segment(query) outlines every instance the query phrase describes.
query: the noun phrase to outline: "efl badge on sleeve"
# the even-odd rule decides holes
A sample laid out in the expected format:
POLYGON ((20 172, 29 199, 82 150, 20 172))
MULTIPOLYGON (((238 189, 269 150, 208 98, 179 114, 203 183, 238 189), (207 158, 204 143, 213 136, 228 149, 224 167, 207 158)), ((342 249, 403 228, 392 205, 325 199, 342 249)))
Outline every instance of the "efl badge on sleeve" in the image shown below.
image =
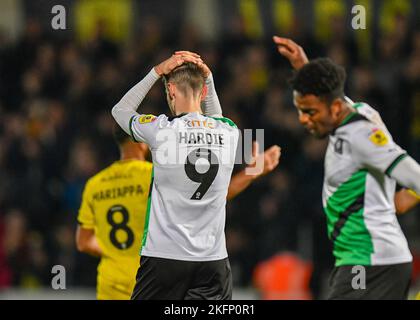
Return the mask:
POLYGON ((144 115, 139 118, 139 121, 141 124, 150 123, 156 120, 157 118, 156 116, 152 115, 144 115))
POLYGON ((379 129, 374 129, 372 132, 372 133, 369 138, 371 142, 378 146, 383 146, 388 144, 388 138, 386 134, 383 131, 379 129))

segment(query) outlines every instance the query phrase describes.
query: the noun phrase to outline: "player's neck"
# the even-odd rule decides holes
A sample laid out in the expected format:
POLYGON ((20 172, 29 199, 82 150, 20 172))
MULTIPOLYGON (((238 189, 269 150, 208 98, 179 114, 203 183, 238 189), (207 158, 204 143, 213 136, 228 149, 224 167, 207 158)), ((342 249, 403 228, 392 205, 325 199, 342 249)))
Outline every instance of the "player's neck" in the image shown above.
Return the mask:
POLYGON ((199 98, 189 97, 186 98, 182 97, 178 97, 176 102, 175 105, 175 114, 178 115, 184 113, 188 113, 197 112, 201 113, 202 112, 199 98))
POLYGON ((128 149, 129 150, 121 150, 120 156, 120 160, 123 161, 132 160, 136 160, 145 161, 145 159, 144 155, 136 150, 132 150, 128 149))
POLYGON ((347 102, 345 102, 343 106, 343 109, 339 117, 337 123, 337 127, 338 125, 339 127, 348 116, 357 111, 352 107, 352 105, 347 102))

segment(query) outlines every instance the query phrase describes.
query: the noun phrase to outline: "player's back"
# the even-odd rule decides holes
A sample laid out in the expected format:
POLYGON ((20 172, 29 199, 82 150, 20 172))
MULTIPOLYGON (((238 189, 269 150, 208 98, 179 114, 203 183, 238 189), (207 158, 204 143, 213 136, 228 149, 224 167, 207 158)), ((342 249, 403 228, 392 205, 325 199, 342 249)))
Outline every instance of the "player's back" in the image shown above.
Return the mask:
POLYGON ((94 226, 95 234, 103 253, 98 269, 98 284, 102 281, 125 285, 129 287, 134 285, 136 271, 139 265, 139 252, 143 234, 149 189, 151 178, 152 166, 150 162, 135 160, 120 160, 103 170, 89 180, 85 189, 82 206, 79 215, 79 222, 84 226, 94 226))
POLYGON ((170 118, 161 115, 150 123, 133 125, 134 133, 144 134, 143 139, 150 144, 153 156, 154 172, 153 184, 151 194, 151 204, 147 220, 147 232, 142 249, 142 255, 162 258, 193 261, 206 261, 223 259, 227 257, 224 230, 226 197, 234 164, 238 138, 238 129, 232 121, 226 118, 215 118, 207 117, 196 112, 170 118))

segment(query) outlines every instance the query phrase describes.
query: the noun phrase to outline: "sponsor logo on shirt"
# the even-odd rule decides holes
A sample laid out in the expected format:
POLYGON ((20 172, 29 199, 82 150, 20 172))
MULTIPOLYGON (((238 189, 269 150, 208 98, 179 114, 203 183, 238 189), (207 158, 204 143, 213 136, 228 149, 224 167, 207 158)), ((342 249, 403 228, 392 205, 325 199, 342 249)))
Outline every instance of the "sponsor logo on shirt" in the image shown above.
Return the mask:
POLYGON ((150 123, 156 120, 157 118, 156 116, 152 115, 144 115, 139 118, 139 121, 141 124, 150 123))
POLYGON ((341 139, 339 138, 334 145, 334 151, 339 154, 343 154, 343 141, 344 143, 343 139, 341 139))
POLYGON ((205 128, 214 129, 215 127, 215 125, 213 121, 206 120, 204 121, 198 120, 184 119, 184 122, 187 127, 192 128, 205 128))
POLYGON ((369 136, 369 140, 373 143, 378 146, 382 146, 387 145, 389 141, 387 136, 382 130, 375 128, 374 130, 373 128, 371 135, 369 136))

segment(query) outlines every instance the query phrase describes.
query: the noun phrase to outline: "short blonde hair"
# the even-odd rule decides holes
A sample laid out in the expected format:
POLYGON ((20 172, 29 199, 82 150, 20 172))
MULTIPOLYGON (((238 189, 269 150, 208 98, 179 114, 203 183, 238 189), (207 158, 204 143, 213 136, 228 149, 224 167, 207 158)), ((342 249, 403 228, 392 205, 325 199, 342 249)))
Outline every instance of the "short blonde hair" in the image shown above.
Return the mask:
POLYGON ((205 81, 205 76, 203 70, 193 63, 187 62, 178 67, 173 70, 167 75, 163 77, 165 85, 170 82, 176 85, 178 89, 185 95, 188 95, 190 91, 194 96, 200 93, 204 85, 205 81))

